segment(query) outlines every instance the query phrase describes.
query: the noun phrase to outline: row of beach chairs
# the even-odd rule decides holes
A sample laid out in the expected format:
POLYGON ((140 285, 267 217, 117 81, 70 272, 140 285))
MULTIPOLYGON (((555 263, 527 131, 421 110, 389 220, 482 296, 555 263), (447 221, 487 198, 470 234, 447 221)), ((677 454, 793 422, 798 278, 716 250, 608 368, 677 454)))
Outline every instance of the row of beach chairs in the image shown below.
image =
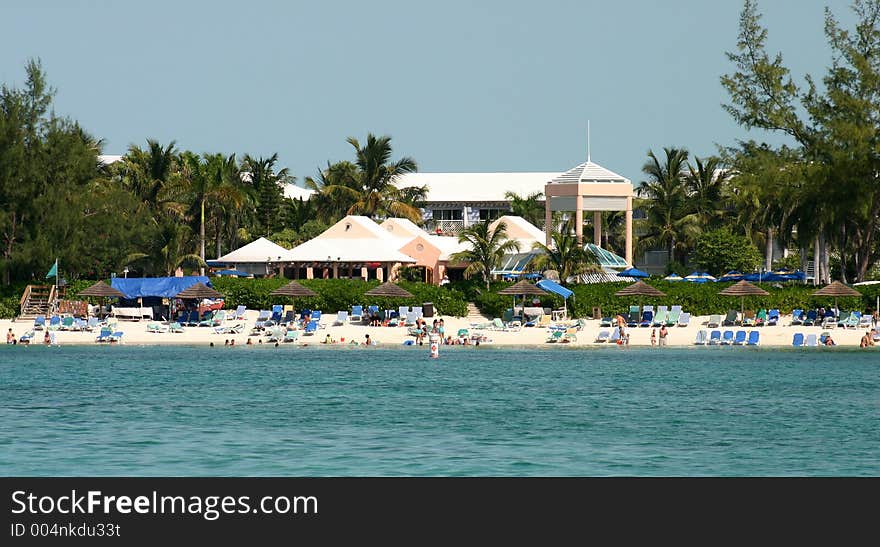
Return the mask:
MULTIPOLYGON (((681 305, 674 305, 670 308, 664 305, 658 306, 656 313, 652 305, 644 305, 640 315, 639 306, 630 306, 626 323, 628 327, 659 327, 663 326, 672 327, 685 327, 689 325, 690 315, 688 312, 683 312, 681 305)), ((613 326, 613 319, 610 317, 603 317, 600 322, 600 328, 613 326)))
POLYGON ((737 326, 750 327, 773 326, 778 325, 780 318, 780 313, 778 309, 770 309, 772 310, 761 309, 756 312, 753 310, 747 310, 742 314, 735 310, 728 310, 727 314, 723 317, 719 314, 710 315, 706 325, 709 328, 717 328, 723 326, 737 326))
POLYGON ((67 316, 63 317, 55 315, 51 316, 48 320, 44 315, 40 315, 35 318, 33 326, 33 330, 68 331, 91 331, 105 324, 105 323, 95 317, 90 317, 88 321, 71 316, 67 316))
POLYGON ((694 345, 747 345, 754 346, 759 345, 760 337, 760 331, 756 330, 744 331, 746 330, 724 330, 723 332, 719 330, 713 330, 709 332, 706 330, 699 330, 694 341, 694 345))
POLYGON ((859 311, 843 311, 838 318, 830 311, 820 318, 818 310, 807 310, 806 312, 800 309, 795 309, 792 313, 791 326, 819 326, 823 328, 830 329, 837 327, 844 328, 869 328, 873 326, 873 317, 869 314, 863 314, 859 311))
POLYGON ((372 317, 376 316, 383 322, 387 319, 392 322, 392 326, 411 326, 415 325, 417 321, 423 317, 423 306, 401 306, 396 310, 382 310, 376 305, 370 305, 366 307, 359 305, 354 305, 349 311, 344 310, 338 311, 335 319, 333 323, 334 326, 344 325, 350 323, 362 323, 369 322, 372 317))

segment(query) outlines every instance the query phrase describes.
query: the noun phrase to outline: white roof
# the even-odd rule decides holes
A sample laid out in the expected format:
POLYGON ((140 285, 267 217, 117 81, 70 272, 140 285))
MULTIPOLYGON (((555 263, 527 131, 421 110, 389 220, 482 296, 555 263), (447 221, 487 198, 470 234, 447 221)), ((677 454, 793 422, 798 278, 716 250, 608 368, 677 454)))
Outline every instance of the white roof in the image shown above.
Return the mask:
POLYGON ((449 260, 450 255, 454 254, 454 253, 467 250, 470 246, 466 243, 460 243, 457 237, 436 235, 429 235, 426 239, 435 246, 440 249, 441 253, 439 257, 440 260, 449 260))
POLYGON ((428 186, 426 202, 503 202, 508 201, 504 196, 505 192, 510 191, 524 197, 536 192, 543 193, 545 184, 561 174, 558 172, 520 172, 516 173, 409 173, 401 175, 395 182, 396 187, 428 186))
POLYGON ((284 255, 284 260, 295 262, 395 262, 412 263, 417 261, 397 250, 391 241, 379 239, 361 239, 327 238, 317 237, 294 248, 284 255))
POLYGON ((284 184, 284 197, 292 199, 298 199, 309 200, 310 198, 316 191, 309 189, 293 184, 284 184))
POLYGON ((123 156, 121 155, 98 155, 98 161, 103 165, 108 165, 116 162, 121 160, 123 156))
POLYGON ((380 227, 396 237, 414 237, 421 236, 425 237, 429 234, 410 220, 405 218, 393 217, 387 219, 380 224, 380 227))
POLYGON ((605 168, 591 161, 587 161, 559 175, 552 179, 552 183, 631 183, 628 179, 605 168))
POLYGON ((541 230, 526 220, 522 217, 513 215, 504 215, 495 220, 490 226, 494 229, 497 224, 503 221, 506 225, 509 236, 514 239, 524 239, 542 242, 546 241, 546 234, 541 230), (518 234, 523 232, 528 235, 525 238, 512 235, 512 233, 518 234))
POLYGON ((217 259, 218 262, 237 263, 266 263, 270 261, 275 261, 284 260, 284 256, 290 251, 262 237, 217 259))

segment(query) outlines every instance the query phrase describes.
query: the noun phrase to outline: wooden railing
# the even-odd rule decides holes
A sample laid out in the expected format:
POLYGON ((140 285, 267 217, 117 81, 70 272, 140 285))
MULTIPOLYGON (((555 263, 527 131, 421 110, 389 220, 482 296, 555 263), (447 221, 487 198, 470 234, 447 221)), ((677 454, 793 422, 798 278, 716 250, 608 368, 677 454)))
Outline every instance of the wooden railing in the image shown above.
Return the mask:
POLYGON ((20 300, 20 310, 23 310, 30 297, 32 285, 28 285, 25 290, 20 300))

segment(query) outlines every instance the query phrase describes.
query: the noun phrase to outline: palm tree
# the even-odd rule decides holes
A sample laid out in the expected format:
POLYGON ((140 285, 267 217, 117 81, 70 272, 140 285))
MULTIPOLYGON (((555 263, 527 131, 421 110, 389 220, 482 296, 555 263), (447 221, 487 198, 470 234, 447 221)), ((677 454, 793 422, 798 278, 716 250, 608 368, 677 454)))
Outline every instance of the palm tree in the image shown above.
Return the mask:
POLYGON ((422 214, 416 204, 425 197, 428 188, 422 187, 398 188, 395 184, 401 175, 417 171, 417 163, 407 156, 391 163, 392 148, 390 144, 391 138, 387 136, 378 137, 368 133, 366 144, 362 146, 356 138, 350 136, 346 141, 355 148, 355 172, 333 173, 339 176, 334 180, 325 180, 320 192, 334 202, 351 202, 345 214, 361 214, 371 218, 395 216, 407 218, 416 223, 422 222, 422 214))
POLYGON ((532 262, 535 267, 542 270, 553 269, 558 271, 560 278, 564 282, 573 277, 589 272, 599 270, 598 262, 594 254, 588 251, 578 242, 576 237, 572 232, 571 223, 566 223, 562 230, 551 232, 552 243, 549 247, 539 242, 533 244, 534 249, 542 251, 532 262))
POLYGON ((639 208, 645 211, 646 217, 645 223, 647 233, 640 238, 639 244, 642 249, 664 245, 668 247, 668 259, 670 263, 674 261, 676 248, 689 238, 694 237, 699 230, 695 215, 688 214, 688 204, 687 189, 684 180, 688 152, 684 149, 664 148, 665 160, 662 164, 651 150, 648 154, 649 159, 641 169, 648 177, 637 190, 638 195, 648 198, 639 202, 639 208))
POLYGON ((543 227, 545 216, 545 206, 541 200, 543 197, 543 192, 535 192, 523 197, 512 191, 507 191, 504 195, 505 199, 510 200, 511 213, 521 217, 537 227, 543 227))
POLYGON ((725 190, 731 176, 731 171, 723 168, 723 164, 720 158, 712 157, 702 160, 698 157, 694 157, 696 167, 690 164, 686 165, 688 171, 684 178, 692 210, 697 214, 702 226, 710 228, 718 227, 725 213, 725 190))
POLYGON ((159 209, 169 201, 162 199, 172 183, 172 179, 175 172, 178 155, 173 141, 163 148, 158 142, 152 139, 147 139, 148 146, 146 150, 132 144, 124 158, 125 170, 125 180, 129 188, 147 204, 152 207, 159 209))
POLYGON ((278 212, 283 198, 283 185, 294 183, 295 179, 286 167, 276 171, 276 165, 279 155, 275 153, 268 158, 254 158, 249 155, 245 155, 242 161, 242 171, 246 173, 244 179, 258 196, 257 205, 255 213, 260 231, 267 237, 280 224, 278 212))
POLYGON ((508 239, 505 222, 499 222, 493 231, 489 226, 491 222, 487 220, 470 226, 461 231, 458 236, 459 243, 468 244, 471 249, 458 252, 450 256, 450 262, 464 262, 468 264, 465 275, 481 274, 488 291, 493 270, 499 266, 505 254, 519 252, 519 245, 517 241, 508 239))
POLYGON ((326 169, 319 171, 317 178, 307 177, 303 180, 305 187, 317 192, 308 200, 314 203, 319 219, 328 224, 334 223, 344 216, 357 200, 360 189, 360 184, 358 180, 358 168, 354 163, 347 161, 341 161, 332 164, 328 162, 326 169))
POLYGON ((178 223, 174 220, 164 219, 158 223, 156 234, 148 253, 133 253, 126 258, 125 263, 143 264, 146 270, 150 273, 170 276, 180 266, 187 263, 195 264, 201 267, 208 266, 197 254, 185 252, 189 238, 190 227, 185 224, 178 223))

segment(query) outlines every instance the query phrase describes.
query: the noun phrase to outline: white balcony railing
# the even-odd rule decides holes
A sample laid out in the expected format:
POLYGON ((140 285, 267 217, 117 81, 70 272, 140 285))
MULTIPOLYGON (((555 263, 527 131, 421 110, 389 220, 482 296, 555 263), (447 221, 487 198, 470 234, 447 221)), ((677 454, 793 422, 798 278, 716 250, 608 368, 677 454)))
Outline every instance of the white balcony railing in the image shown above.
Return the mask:
POLYGON ((425 230, 431 233, 437 233, 447 235, 457 235, 466 225, 463 220, 427 220, 425 223, 425 230))

